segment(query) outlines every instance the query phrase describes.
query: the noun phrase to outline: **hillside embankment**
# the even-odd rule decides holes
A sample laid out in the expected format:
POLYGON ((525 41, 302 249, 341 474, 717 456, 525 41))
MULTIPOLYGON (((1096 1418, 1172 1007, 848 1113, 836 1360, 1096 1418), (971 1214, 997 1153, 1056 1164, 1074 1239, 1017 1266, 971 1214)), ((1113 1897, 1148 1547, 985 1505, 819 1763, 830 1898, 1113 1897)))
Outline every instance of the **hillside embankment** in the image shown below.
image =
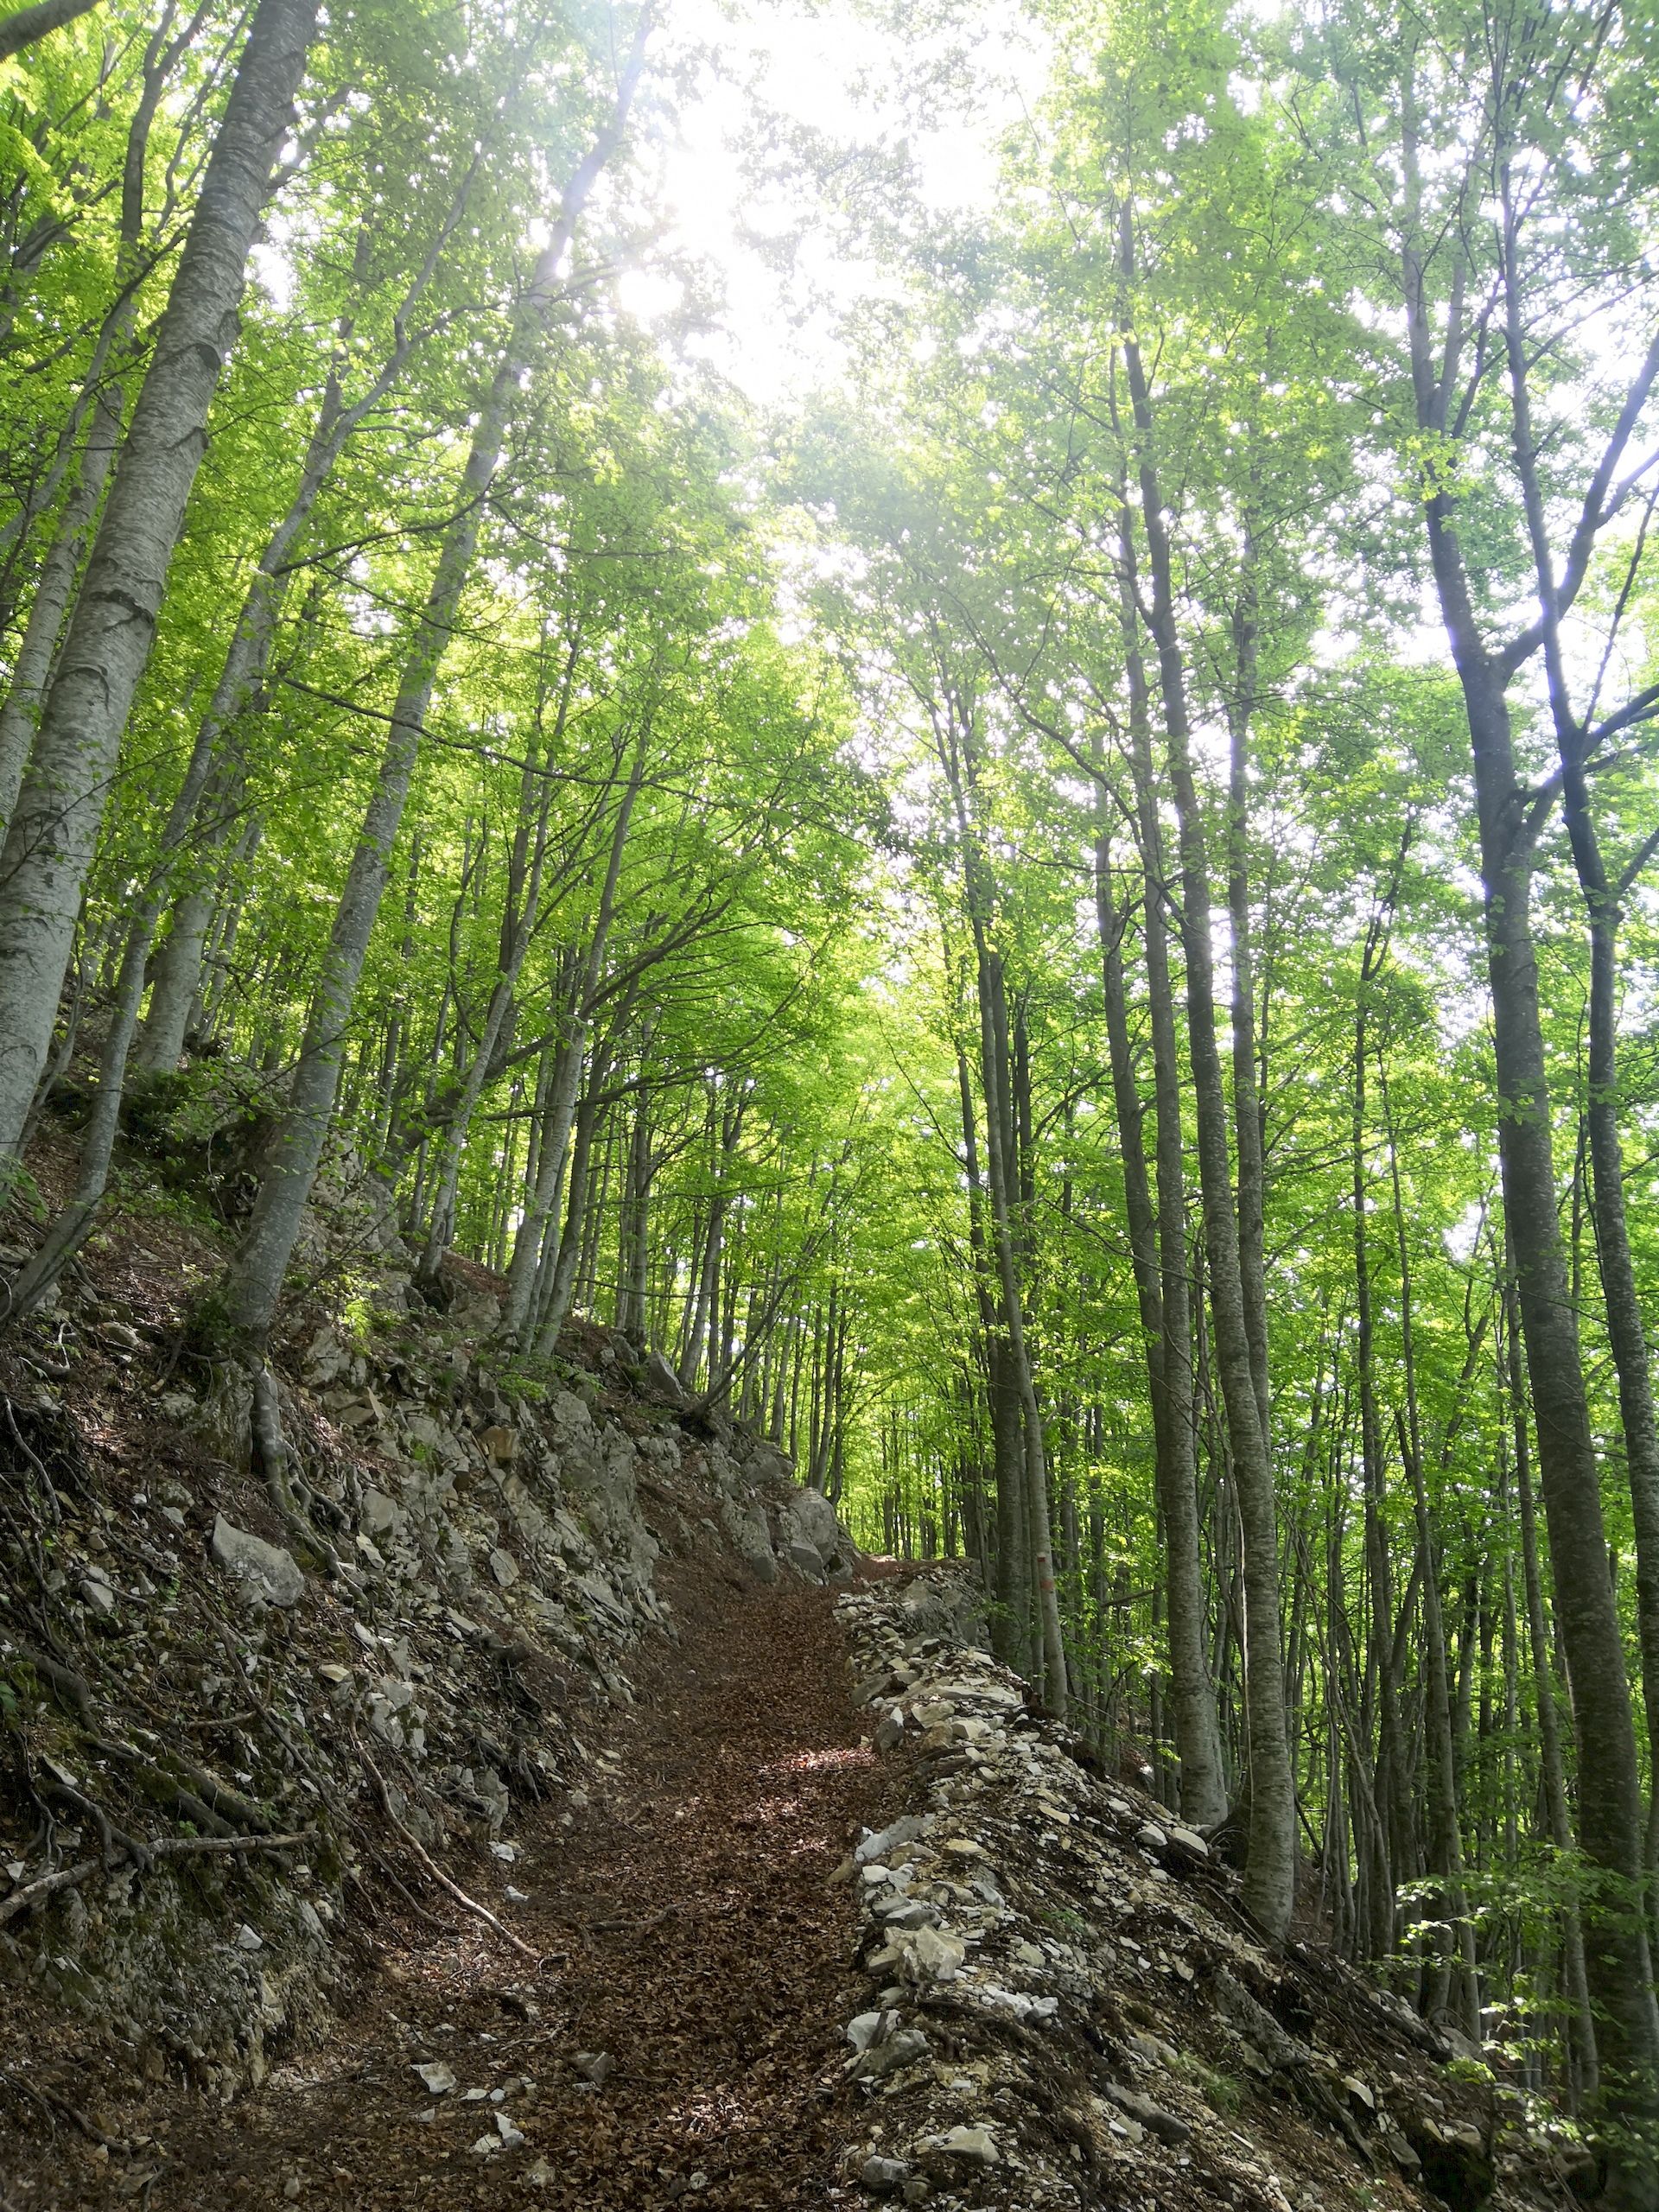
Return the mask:
POLYGON ((287 1499, 251 1474, 252 1395, 238 1370, 192 1349, 190 1302, 218 1261, 213 1237, 174 1209, 131 1216, 67 1277, 58 1303, 1 1351, 4 1580, 0 1629, 0 2208, 505 2205, 767 2208, 924 2201, 950 2207, 1224 2206, 1243 2212, 1565 2202, 1588 2170, 1418 2020, 1313 1951, 1256 1944, 1228 1872, 1160 1806, 1104 1776, 985 1651, 976 1592, 957 1570, 867 1562, 776 1448, 688 1400, 666 1364, 601 1328, 569 1331, 552 1368, 515 1378, 491 1347, 499 1285, 455 1262, 442 1314, 407 1297, 397 1245, 338 1176, 315 1241, 355 1252, 359 1292, 296 1308, 270 1370, 290 1454, 287 1499))

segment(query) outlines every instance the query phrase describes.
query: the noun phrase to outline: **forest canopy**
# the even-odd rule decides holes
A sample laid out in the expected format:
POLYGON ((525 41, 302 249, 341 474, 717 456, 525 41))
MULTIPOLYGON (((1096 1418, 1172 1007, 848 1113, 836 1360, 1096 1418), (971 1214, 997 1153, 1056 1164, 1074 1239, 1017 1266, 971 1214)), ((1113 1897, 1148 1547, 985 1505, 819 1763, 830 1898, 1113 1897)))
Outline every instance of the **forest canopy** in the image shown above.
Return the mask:
POLYGON ((1659 2109, 1659 1446, 1648 1330, 1659 1298, 1659 781, 1658 20, 1649 5, 1049 0, 994 20, 963 0, 760 16, 555 0, 56 0, 0 18, 0 1147, 8 1171, 9 1328, 38 1328, 86 1242, 169 1203, 168 1147, 219 1147, 224 1275, 198 1299, 189 1357, 254 1376, 315 1272, 311 1213, 364 1191, 391 1233, 327 1287, 363 1331, 397 1300, 449 1301, 459 1260, 495 1283, 492 1353, 528 1388, 559 1372, 561 1330, 597 1321, 665 1368, 700 1418, 763 1428, 873 1546, 977 1562, 1000 1649, 1108 1760, 1130 1760, 1239 1859, 1259 1928, 1313 1927, 1489 2059, 1612 2128, 1611 2193, 1650 2203, 1659 2109), (798 34, 797 73, 846 49, 820 111, 772 91, 798 34))

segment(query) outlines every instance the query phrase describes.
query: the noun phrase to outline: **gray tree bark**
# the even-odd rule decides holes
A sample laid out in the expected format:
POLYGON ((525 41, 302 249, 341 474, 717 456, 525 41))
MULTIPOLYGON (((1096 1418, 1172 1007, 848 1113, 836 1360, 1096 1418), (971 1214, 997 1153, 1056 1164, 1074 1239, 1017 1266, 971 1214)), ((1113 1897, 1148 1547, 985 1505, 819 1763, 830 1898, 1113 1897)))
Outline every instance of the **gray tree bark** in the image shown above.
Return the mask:
MULTIPOLYGON (((1491 652, 1483 638, 1456 524, 1455 493, 1438 484, 1422 502, 1432 576, 1463 696, 1474 774, 1498 1102, 1500 1172, 1561 1634, 1579 1745, 1579 1839, 1603 1886, 1586 1904, 1582 1922, 1587 1984, 1597 2012, 1601 2092, 1615 2118, 1649 2125, 1659 2105, 1659 2024, 1643 1895, 1644 1861, 1641 1799, 1633 1717, 1609 1560, 1579 1330, 1558 1218, 1551 1114, 1530 906, 1535 839, 1541 815, 1516 769, 1506 686, 1535 641, 1491 652)), ((1417 422, 1423 433, 1443 436, 1458 370, 1455 349, 1438 363, 1419 236, 1414 55, 1402 67, 1407 217, 1401 280, 1417 422)), ((1655 2161, 1633 2136, 1616 2147, 1608 2185, 1611 2202, 1646 2207, 1656 2198, 1655 2161)), ((1599 515, 1605 485, 1586 510, 1599 515)))
POLYGON ((233 340, 248 257, 315 29, 320 0, 259 0, 192 221, 35 738, 29 767, 0 858, 0 1157, 17 1158, 30 1103, 46 1060, 84 887, 132 701, 150 656, 165 581, 205 445, 207 413, 233 340))
MULTIPOLYGON (((1228 1809, 1213 1687, 1209 1677, 1194 1465, 1192 1454, 1190 1338, 1183 1280, 1175 1316, 1166 1313, 1159 1234, 1170 1224, 1154 1216, 1142 1133, 1144 1113, 1130 1050, 1118 918, 1112 901, 1103 786, 1098 791, 1096 867, 1096 923, 1103 959, 1108 1038, 1133 1262, 1148 1374, 1159 1499, 1163 1518, 1172 1711, 1179 1768, 1179 1804, 1184 1818, 1199 1827, 1219 1823, 1228 1809), (1171 1373, 1176 1360, 1186 1362, 1184 1378, 1171 1373)), ((1162 933, 1162 914, 1152 915, 1160 896, 1148 864, 1145 878, 1146 928, 1162 933)), ((1148 968, 1162 966, 1161 988, 1168 991, 1166 959, 1155 961, 1148 951, 1148 968)), ((1154 1112, 1165 1103, 1156 1096, 1160 1071, 1154 1065, 1154 1112)), ((1131 674, 1131 714, 1135 712, 1136 677, 1131 674)), ((1184 1248, 1185 1220, 1177 1234, 1184 1248)))
POLYGON ((37 0, 35 4, 21 9, 0 20, 0 60, 8 58, 59 29, 66 27, 90 11, 98 0, 37 0))
POLYGON ((645 753, 642 734, 613 825, 605 880, 583 964, 571 995, 568 1031, 560 1042, 547 1109, 537 1185, 515 1241, 499 1332, 509 1344, 522 1345, 529 1340, 537 1294, 556 1278, 559 1248, 550 1242, 551 1226, 562 1190, 595 995, 606 958, 632 814, 643 777, 645 753))
POLYGON ((455 515, 443 531, 435 569, 400 677, 374 791, 369 800, 313 996, 290 1095, 254 1205, 247 1236, 227 1271, 224 1289, 225 1315, 232 1331, 255 1346, 267 1335, 328 1133, 358 986, 421 746, 424 721, 474 563, 485 510, 550 310, 562 292, 563 258, 592 189, 620 142, 643 67, 650 14, 642 13, 610 114, 569 181, 547 246, 539 256, 474 425, 455 515))
MULTIPOLYGON (((1270 1937, 1283 1936, 1294 1907, 1295 1872, 1295 1796, 1284 1700, 1275 1485, 1269 1444, 1262 1422, 1242 1272, 1217 1023, 1208 861, 1192 768, 1185 667, 1174 611, 1173 570, 1153 441, 1151 395, 1137 343, 1123 340, 1136 438, 1140 505, 1153 595, 1150 613, 1179 840, 1182 936, 1185 958, 1189 1052, 1195 1103, 1215 1355, 1231 1454, 1243 1553, 1245 1705, 1249 1762, 1249 1839, 1243 1895, 1249 1910, 1270 1937)), ((1133 242, 1126 213, 1121 244, 1125 275, 1133 275, 1133 242)))

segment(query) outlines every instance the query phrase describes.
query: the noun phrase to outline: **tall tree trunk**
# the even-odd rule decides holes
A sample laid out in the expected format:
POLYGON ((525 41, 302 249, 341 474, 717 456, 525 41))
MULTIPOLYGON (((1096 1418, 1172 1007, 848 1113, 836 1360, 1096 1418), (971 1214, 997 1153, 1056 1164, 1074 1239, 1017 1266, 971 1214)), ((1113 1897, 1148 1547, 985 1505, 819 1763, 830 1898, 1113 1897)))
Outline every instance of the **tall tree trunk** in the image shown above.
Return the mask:
POLYGON ((992 1243, 1001 1295, 1001 1319, 1010 1368, 1022 1415, 1025 1503, 1044 1697, 1056 1718, 1065 1718, 1067 1695, 1066 1666, 1052 1548, 1046 1445, 1027 1338, 1015 1249, 1014 1198, 1018 1174, 1009 1077, 1006 986, 1000 955, 990 946, 985 925, 976 911, 974 920, 981 1015, 982 1077, 987 1103, 987 1185, 990 1200, 992 1243))
POLYGON ((550 1098, 537 1185, 516 1237, 500 1325, 500 1336, 511 1344, 524 1344, 531 1334, 532 1311, 540 1292, 556 1278, 559 1254, 550 1231, 564 1172, 594 999, 607 956, 632 815, 644 772, 645 752, 642 735, 613 823, 604 882, 583 963, 571 995, 568 1026, 561 1042, 550 1098))
POLYGON ((125 419, 125 384, 137 313, 145 214, 145 185, 151 131, 169 76, 200 22, 200 10, 174 36, 176 0, 168 0, 144 48, 138 98, 128 128, 123 162, 116 267, 117 297, 98 335, 80 398, 73 411, 63 459, 73 447, 73 421, 90 410, 92 418, 76 475, 43 561, 0 716, 0 823, 10 822, 16 805, 68 610, 125 419))
POLYGON ((17 1156, 29 1108, 45 1063, 84 888, 130 709, 151 652, 166 579, 205 445, 207 418, 234 334, 248 257, 315 34, 320 0, 259 0, 203 183, 33 746, 30 764, 0 859, 0 1155, 17 1156))
POLYGON ((1240 1277, 1261 1430, 1271 1446, 1265 1254, 1265 1169, 1262 1107, 1258 1080, 1255 975, 1249 883, 1249 734, 1255 702, 1258 637, 1253 526, 1247 513, 1244 524, 1243 570, 1231 617, 1235 683, 1227 704, 1230 741, 1227 854, 1233 1090, 1240 1277))
POLYGON ((643 11, 610 115, 565 188, 559 214, 514 318, 513 329, 475 421, 455 512, 442 535, 436 563, 400 678, 383 755, 326 950, 287 1106, 257 1197, 247 1236, 226 1274, 223 1301, 231 1326, 250 1344, 259 1344, 268 1332, 328 1132, 335 1101, 346 1037, 439 671, 460 616, 461 601, 473 571, 485 511, 550 312, 563 289, 563 265, 579 215, 621 138, 643 65, 650 16, 643 11))
MULTIPOLYGON (((1137 344, 1123 340, 1137 441, 1141 518, 1153 591, 1151 618, 1179 838, 1182 936, 1185 958, 1188 1027, 1216 1359, 1230 1443, 1243 1550, 1246 1729, 1249 1749, 1249 1840, 1244 1891, 1247 1906, 1265 1931, 1276 1939, 1288 1928, 1294 1897, 1296 1815, 1283 1688, 1275 1485, 1268 1439, 1262 1424, 1242 1275, 1217 1024, 1208 861, 1192 768, 1184 663, 1176 624, 1172 565, 1153 444, 1152 400, 1137 344)), ((1122 233, 1124 274, 1133 276, 1132 234, 1126 213, 1122 233)))
MULTIPOLYGON (((1129 1235, 1148 1376, 1159 1502, 1163 1521, 1172 1708, 1179 1774, 1179 1804, 1184 1818, 1201 1827, 1219 1823, 1227 1810, 1214 1696, 1206 1663, 1205 1606, 1191 1432, 1189 1344, 1171 1344, 1164 1309, 1163 1274, 1142 1135, 1143 1112, 1130 1049, 1118 918, 1112 901, 1105 789, 1096 790, 1096 897, 1097 931, 1103 963, 1108 1037, 1129 1235), (1189 1364, 1176 1428, 1167 1376, 1172 1353, 1189 1364)), ((1145 896, 1148 913, 1160 895, 1148 876, 1145 896)), ((1178 1334, 1187 1335, 1184 1312, 1178 1334)))
POLYGON ((1564 820, 1588 926, 1590 976, 1585 1132, 1591 1166, 1592 1212, 1609 1338, 1616 1373, 1637 1557, 1637 1617, 1649 1760, 1649 1802, 1646 1849, 1650 1871, 1659 1847, 1659 1436, 1647 1342, 1630 1249, 1624 1203, 1617 1052, 1618 944, 1624 898, 1649 847, 1644 846, 1620 881, 1611 880, 1598 831, 1586 763, 1586 734, 1574 709, 1558 615, 1559 592, 1531 415, 1527 344, 1518 276, 1521 231, 1508 167, 1502 180, 1506 353, 1510 367, 1513 445, 1533 556, 1548 694, 1561 771, 1564 820))
POLYGON ((0 60, 5 60, 59 29, 67 26, 89 12, 98 0, 35 0, 35 3, 16 10, 0 20, 0 60))
MULTIPOLYGON (((1502 1185, 1536 1428, 1539 1466, 1579 1746, 1580 1837, 1587 1858, 1612 1884, 1586 1904, 1583 1928, 1589 1984, 1598 2010, 1602 2090, 1621 2119, 1649 2114, 1659 2080, 1659 2026, 1642 1897, 1645 1853, 1633 1719, 1609 1562, 1580 1339, 1559 1226, 1548 1092, 1530 910, 1534 828, 1516 770, 1502 675, 1481 642, 1448 495, 1439 492, 1426 504, 1432 566, 1465 700, 1475 773, 1498 1101, 1502 1185)), ((1647 2202, 1652 2171, 1639 2155, 1616 2179, 1630 2202, 1647 2202)))
MULTIPOLYGON (((1649 2129, 1659 2101, 1659 2018, 1642 1895, 1645 1858, 1635 1732, 1608 1554, 1575 1306, 1572 1300, 1558 1218, 1551 1116, 1530 907, 1535 842, 1541 815, 1517 773, 1505 688, 1517 662, 1486 649, 1456 525, 1456 492, 1437 480, 1422 502, 1432 576, 1462 692, 1474 772, 1488 976, 1492 1002, 1502 1190, 1536 1433, 1538 1463, 1579 1749, 1579 1837, 1601 1882, 1583 1911, 1586 1977, 1598 2016, 1601 2089, 1613 2119, 1649 2129)), ((1426 435, 1444 437, 1456 359, 1438 364, 1421 249, 1414 51, 1406 53, 1401 74, 1405 201, 1402 283, 1417 426, 1426 435)), ((1656 2163, 1635 2133, 1623 2133, 1614 2146, 1609 2193, 1617 2202, 1648 2206, 1656 2197, 1656 2163)))
MULTIPOLYGON (((1545 1810, 1551 1842, 1563 1859, 1573 1848, 1571 1815, 1554 1682, 1551 1649, 1536 1530, 1519 1313, 1512 1268, 1505 1264, 1503 1277, 1506 1375, 1511 1421, 1525 1599, 1545 1810)), ((1598 2084, 1598 2054, 1580 1913, 1576 1900, 1568 1897, 1562 1916, 1567 1988, 1571 2007, 1567 2024, 1568 2082, 1575 2099, 1594 2097, 1598 2084)))

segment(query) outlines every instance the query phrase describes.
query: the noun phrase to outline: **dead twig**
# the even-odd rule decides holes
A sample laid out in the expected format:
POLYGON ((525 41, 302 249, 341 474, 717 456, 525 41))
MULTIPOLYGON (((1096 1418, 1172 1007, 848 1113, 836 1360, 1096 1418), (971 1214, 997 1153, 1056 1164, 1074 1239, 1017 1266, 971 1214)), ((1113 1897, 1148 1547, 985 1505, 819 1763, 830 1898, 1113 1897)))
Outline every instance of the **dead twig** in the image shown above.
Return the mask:
POLYGON ((539 1967, 541 1956, 503 1924, 489 1909, 467 1893, 433 1859, 416 1836, 400 1821, 393 1809, 385 1784, 368 1755, 359 1744, 358 1748, 362 1763, 372 1781, 385 1815, 425 1872, 461 1905, 488 1925, 512 1948, 539 1967))
MULTIPOLYGON (((318 1831, 309 1829, 280 1835, 237 1835, 165 1839, 146 1842, 143 1847, 151 1859, 277 1850, 315 1840, 318 1831)), ((0 1904, 0 1927, 4 1925, 46 1897, 82 1883, 100 1872, 112 1871, 129 1861, 124 1857, 107 1868, 102 1858, 82 1860, 41 1877, 20 1888, 0 1904)))
POLYGON ((23 2075, 0 2069, 0 2078, 20 2088, 51 2116, 56 2112, 70 2120, 86 2139, 108 2152, 124 2155, 130 2153, 131 2146, 125 2139, 110 2137, 86 2115, 48 2084, 30 2082, 23 2075))

